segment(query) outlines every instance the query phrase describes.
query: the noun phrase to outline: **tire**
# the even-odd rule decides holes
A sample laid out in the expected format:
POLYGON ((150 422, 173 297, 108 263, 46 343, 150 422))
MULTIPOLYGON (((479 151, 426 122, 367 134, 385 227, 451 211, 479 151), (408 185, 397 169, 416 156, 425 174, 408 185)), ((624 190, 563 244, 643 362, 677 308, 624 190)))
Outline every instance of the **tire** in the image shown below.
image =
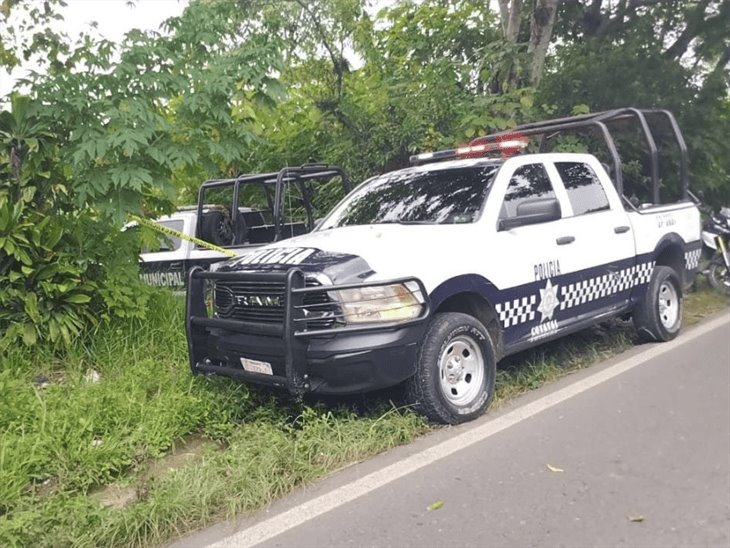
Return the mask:
POLYGON ((202 230, 204 239, 213 244, 219 246, 227 246, 232 244, 234 237, 232 224, 228 215, 220 211, 211 211, 203 217, 202 230))
POLYGON ((461 313, 448 312, 436 314, 428 326, 418 353, 416 372, 406 383, 406 393, 408 400, 418 412, 434 422, 448 424, 456 424, 473 420, 484 413, 493 399, 496 373, 496 361, 493 343, 487 329, 474 317, 461 313))
POLYGON ((672 268, 665 266, 656 266, 653 272, 643 300, 638 304, 633 314, 633 322, 642 340, 664 342, 675 338, 679 332, 682 324, 683 302, 682 285, 678 276, 672 268))
POLYGON ((716 290, 723 292, 727 295, 730 295, 730 272, 726 267, 724 259, 722 255, 716 255, 709 264, 707 272, 707 277, 710 285, 716 290))

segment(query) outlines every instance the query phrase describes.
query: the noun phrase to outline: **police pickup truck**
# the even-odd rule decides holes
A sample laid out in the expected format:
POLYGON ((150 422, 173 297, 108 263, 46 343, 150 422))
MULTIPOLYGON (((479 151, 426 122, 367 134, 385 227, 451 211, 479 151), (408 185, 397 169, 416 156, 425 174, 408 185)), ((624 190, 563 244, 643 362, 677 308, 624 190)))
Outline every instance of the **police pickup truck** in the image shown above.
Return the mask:
POLYGON ((405 382, 407 396, 417 410, 433 421, 453 424, 473 419, 487 410, 494 393, 496 364, 502 357, 616 316, 630 317, 644 338, 663 342, 676 336, 682 323, 683 289, 693 281, 700 252, 700 217, 697 207, 687 199, 686 150, 674 118, 668 111, 618 110, 521 126, 512 133, 483 137, 462 148, 413 156, 414 166, 371 178, 352 191, 311 234, 278 242, 219 265, 213 273, 195 269, 190 272, 186 316, 190 364, 194 374, 217 374, 288 389, 292 393, 344 394, 364 392, 405 382), (653 203, 639 203, 624 197, 621 164, 609 126, 637 120, 650 145, 653 203), (650 122, 656 118, 670 124, 680 148, 680 173, 675 176, 681 199, 672 204, 661 204, 656 149, 650 122), (584 129, 604 137, 613 163, 612 179, 598 158, 590 154, 546 152, 554 135, 584 129), (511 154, 523 149, 531 136, 541 138, 537 153, 511 154), (489 152, 499 152, 502 157, 488 158, 489 152), (214 300, 205 303, 209 288, 214 300))
MULTIPOLYGON (((309 164, 301 166, 281 168, 278 172, 242 175, 236 178, 206 181, 200 187, 197 206, 180 207, 175 213, 145 223, 155 229, 160 237, 155 239, 155 247, 143 249, 140 255, 140 278, 150 285, 171 287, 176 290, 184 290, 187 273, 194 265, 206 269, 212 264, 232 256, 241 256, 258 247, 309 232, 314 227, 318 215, 327 211, 350 190, 350 180, 340 167, 322 164, 309 164)), ((128 224, 126 229, 145 221, 141 220, 128 224)))

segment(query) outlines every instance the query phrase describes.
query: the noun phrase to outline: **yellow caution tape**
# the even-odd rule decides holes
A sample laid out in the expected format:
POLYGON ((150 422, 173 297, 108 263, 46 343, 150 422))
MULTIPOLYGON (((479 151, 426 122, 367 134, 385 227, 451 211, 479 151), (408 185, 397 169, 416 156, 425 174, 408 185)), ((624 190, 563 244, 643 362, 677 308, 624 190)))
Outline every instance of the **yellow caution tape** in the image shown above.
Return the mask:
POLYGON ((188 235, 184 233, 156 223, 152 221, 135 215, 130 215, 131 218, 141 224, 159 232, 191 242, 201 247, 224 254, 229 257, 237 257, 236 253, 232 251, 215 245, 198 238, 188 235))

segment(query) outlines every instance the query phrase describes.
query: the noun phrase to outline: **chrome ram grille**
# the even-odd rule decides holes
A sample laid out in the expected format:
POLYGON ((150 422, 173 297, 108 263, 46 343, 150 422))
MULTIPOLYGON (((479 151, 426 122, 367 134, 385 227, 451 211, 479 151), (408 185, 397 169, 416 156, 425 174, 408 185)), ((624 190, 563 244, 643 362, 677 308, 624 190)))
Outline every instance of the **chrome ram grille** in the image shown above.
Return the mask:
MULTIPOLYGON (((218 317, 252 322, 273 323, 283 323, 286 304, 286 288, 284 282, 216 281, 214 295, 215 309, 218 317)), ((332 302, 325 291, 304 294, 304 304, 312 309, 305 308, 305 317, 312 318, 307 321, 307 329, 325 329, 331 327, 334 323, 335 305, 326 306, 332 302)), ((321 287, 320 283, 315 280, 306 280, 306 287, 321 287)))

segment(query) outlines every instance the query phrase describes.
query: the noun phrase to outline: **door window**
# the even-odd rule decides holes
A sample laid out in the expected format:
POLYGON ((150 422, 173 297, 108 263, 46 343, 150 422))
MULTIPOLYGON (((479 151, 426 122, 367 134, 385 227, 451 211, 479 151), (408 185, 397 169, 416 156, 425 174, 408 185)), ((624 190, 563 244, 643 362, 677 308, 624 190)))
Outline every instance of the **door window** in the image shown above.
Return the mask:
POLYGON ((566 189, 573 211, 574 215, 580 215, 610 209, 608 199, 602 185, 593 169, 586 164, 579 162, 556 162, 555 166, 558 171, 566 189))
MULTIPOLYGON (((141 251, 143 253, 155 252, 174 251, 178 250, 181 246, 182 240, 178 237, 163 233, 158 233, 158 241, 156 246, 152 247, 145 245, 141 251)), ((178 232, 182 232, 184 227, 184 220, 166 220, 164 221, 156 221, 157 225, 174 230, 178 232)))
POLYGON ((556 198, 548 173, 542 163, 535 164, 527 164, 516 169, 509 183, 505 196, 500 215, 500 219, 512 218, 516 216, 519 205, 525 201, 540 198, 556 198))

